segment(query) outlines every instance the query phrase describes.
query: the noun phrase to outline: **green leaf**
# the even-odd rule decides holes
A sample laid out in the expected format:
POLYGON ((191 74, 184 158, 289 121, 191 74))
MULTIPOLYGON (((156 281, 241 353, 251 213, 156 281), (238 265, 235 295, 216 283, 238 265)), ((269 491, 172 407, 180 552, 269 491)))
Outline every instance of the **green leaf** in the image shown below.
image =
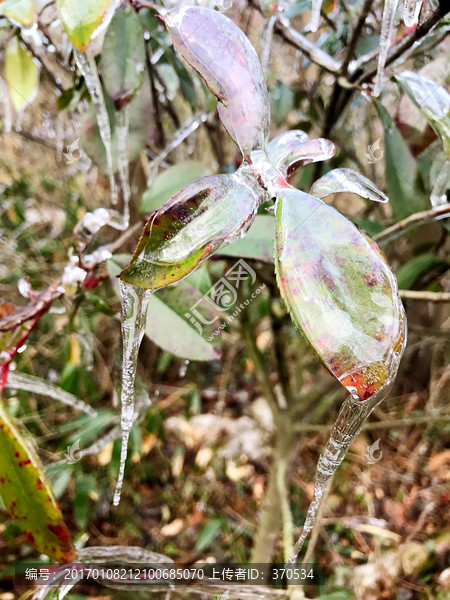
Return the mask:
POLYGON ((93 35, 97 28, 101 23, 107 11, 111 4, 111 0, 84 0, 81 2, 78 0, 57 0, 57 6, 60 20, 63 27, 73 45, 80 51, 85 52, 91 41, 93 35))
POLYGON ((281 192, 276 205, 276 272, 279 288, 295 325, 300 330, 332 374, 352 393, 365 400, 382 388, 393 374, 390 370, 395 367, 403 336, 402 324, 403 310, 398 298, 395 279, 383 255, 374 242, 335 209, 314 197, 297 190, 286 189, 281 192))
POLYGON ((17 112, 27 104, 31 103, 34 98, 37 88, 39 73, 39 69, 30 53, 19 43, 16 37, 11 39, 7 48, 5 57, 6 77, 12 103, 17 112))
POLYGON ((389 200, 395 218, 400 220, 416 212, 422 211, 429 207, 429 201, 418 186, 418 171, 417 164, 409 149, 407 144, 402 137, 390 115, 380 103, 376 102, 375 104, 382 122, 384 133, 384 152, 387 188, 389 200))
POLYGON ((177 192, 192 182, 201 177, 211 174, 211 169, 202 163, 194 161, 184 161, 166 169, 156 177, 149 189, 143 194, 140 207, 140 212, 151 213, 159 208, 177 192))
POLYGON ((252 226, 244 238, 240 239, 225 247, 219 250, 218 254, 225 256, 253 259, 269 263, 273 262, 273 250, 274 244, 275 222, 273 216, 267 216, 257 215, 252 226))
POLYGON ((194 287, 185 281, 180 281, 176 287, 164 289, 153 295, 149 301, 145 333, 153 341, 163 349, 176 356, 191 360, 214 360, 220 357, 218 346, 221 336, 215 336, 212 344, 205 339, 212 335, 214 328, 221 324, 220 315, 204 298, 202 294, 194 287))
POLYGON ((218 518, 207 522, 204 527, 199 536, 195 547, 196 551, 200 552, 211 545, 214 540, 220 532, 223 525, 222 519, 218 518))
POLYGON ((142 288, 156 290, 176 282, 185 277, 210 255, 221 247, 244 235, 252 223, 264 192, 255 186, 244 183, 244 177, 234 174, 207 176, 190 184, 176 194, 149 218, 129 266, 120 275, 122 280, 142 288))
POLYGON ((398 269, 397 274, 398 285, 400 289, 410 289, 411 287, 420 275, 426 272, 432 267, 440 262, 437 258, 435 254, 425 253, 415 257, 404 264, 398 269))
POLYGON ((145 48, 142 28, 136 13, 128 4, 124 9, 120 9, 115 13, 107 30, 103 44, 101 64, 101 72, 105 86, 116 107, 119 108, 129 103, 135 93, 142 83, 145 61, 145 48))
POLYGON ((76 476, 75 483, 75 491, 73 507, 74 507, 74 514, 77 524, 81 530, 85 530, 89 519, 90 503, 90 495, 96 486, 96 479, 91 475, 81 473, 76 476))
POLYGON ((0 14, 17 22, 26 27, 28 27, 33 23, 34 15, 34 4, 33 0, 3 0, 0 4, 0 14))
POLYGON ((269 95, 272 120, 278 125, 284 124, 287 117, 293 108, 294 96, 290 86, 280 82, 275 88, 271 90, 269 95))
POLYGON ((450 118, 449 114, 450 106, 450 94, 441 86, 420 74, 405 70, 395 77, 403 90, 425 117, 442 141, 447 159, 450 159, 450 118))
POLYGON ((0 402, 0 494, 7 510, 16 525, 20 527, 28 541, 40 552, 45 554, 55 561, 62 562, 69 562, 75 559, 76 551, 73 545, 70 534, 66 526, 50 485, 44 473, 38 457, 35 452, 13 424, 6 412, 4 407, 0 402))

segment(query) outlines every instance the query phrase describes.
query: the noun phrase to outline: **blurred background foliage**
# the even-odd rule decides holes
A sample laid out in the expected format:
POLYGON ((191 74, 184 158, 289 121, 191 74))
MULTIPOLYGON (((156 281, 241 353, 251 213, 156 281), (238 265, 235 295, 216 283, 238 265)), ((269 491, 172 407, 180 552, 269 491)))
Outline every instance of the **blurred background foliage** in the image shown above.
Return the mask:
MULTIPOLYGON (((273 217, 262 209, 250 234, 210 260, 184 281, 176 298, 172 290, 155 295, 139 359, 139 382, 152 399, 133 430, 122 503, 113 511, 110 504, 119 461, 118 396, 120 357, 120 311, 116 275, 128 260, 146 218, 180 188, 204 174, 235 171, 241 155, 218 122, 214 99, 199 76, 176 54, 161 22, 143 2, 129 2, 138 16, 145 48, 144 80, 130 106, 130 140, 131 228, 125 234, 104 226, 94 237, 75 228, 85 214, 101 207, 110 208, 104 151, 86 85, 75 64, 72 49, 57 20, 55 2, 36 2, 37 26, 30 29, 0 17, 1 104, 0 209, 0 302, 25 305, 23 277, 39 292, 60 279, 70 257, 81 257, 111 243, 114 255, 89 271, 90 284, 71 281, 29 335, 26 345, 14 361, 14 370, 58 386, 97 409, 97 416, 87 415, 43 395, 6 386, 3 396, 8 411, 36 446, 77 546, 139 545, 185 563, 209 559, 243 561, 283 560, 283 536, 293 524, 298 533, 312 494, 314 465, 345 392, 317 361, 294 328, 278 293, 270 257, 273 243, 273 217), (210 342, 183 318, 193 302, 225 274, 240 256, 257 272, 257 283, 240 290, 241 302, 262 286, 261 292, 210 342), (277 472, 282 466, 288 476, 279 490, 277 472), (71 449, 76 459, 71 465, 65 456, 71 449)), ((310 1, 285 2, 288 22, 265 16, 257 0, 235 0, 226 13, 243 29, 259 52, 269 47, 266 75, 271 105, 271 136, 295 128, 334 140, 337 154, 329 161, 305 166, 291 183, 307 192, 312 182, 333 167, 356 168, 389 194, 390 204, 370 203, 347 193, 326 199, 378 240, 397 276, 408 317, 408 344, 393 392, 371 417, 336 476, 309 554, 325 565, 326 586, 306 591, 308 597, 445 600, 450 586, 448 516, 450 457, 448 448, 449 318, 448 222, 435 217, 449 215, 445 185, 437 201, 431 202, 434 186, 448 156, 448 118, 436 127, 420 99, 415 104, 400 77, 406 69, 434 81, 433 93, 449 84, 449 22, 443 10, 435 28, 426 31, 386 69, 387 80, 379 99, 370 97, 370 84, 379 46, 382 2, 324 2, 320 30, 309 33, 310 1), (344 67, 331 72, 298 45, 293 30, 344 67), (367 448, 380 439, 381 461, 368 465, 367 448), (362 61, 354 78, 348 61, 362 61), (354 37, 362 11, 367 14, 354 37)), ((39 556, 2 509, 0 562, 5 600, 13 597, 12 564, 39 556)), ((101 36, 94 41, 99 71, 120 60, 120 45, 104 56, 101 36)), ((81 590, 70 597, 122 597, 116 590, 81 590)), ((417 34, 399 22, 395 45, 417 34)), ((115 107, 107 96, 114 146, 115 107)), ((426 1, 422 10, 434 14, 440 7, 426 1)))

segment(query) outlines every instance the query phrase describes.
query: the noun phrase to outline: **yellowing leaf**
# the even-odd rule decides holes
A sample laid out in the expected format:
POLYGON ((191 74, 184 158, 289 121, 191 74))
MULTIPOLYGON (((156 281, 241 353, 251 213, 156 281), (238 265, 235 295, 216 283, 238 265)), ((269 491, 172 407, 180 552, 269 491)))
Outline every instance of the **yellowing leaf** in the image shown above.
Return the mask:
POLYGON ((30 53, 18 42, 17 38, 13 38, 9 44, 6 53, 5 61, 6 67, 6 77, 12 103, 17 111, 23 108, 26 104, 31 103, 34 97, 38 82, 39 70, 30 53))
POLYGON ((32 24, 34 17, 34 4, 33 0, 5 0, 0 3, 0 15, 3 15, 25 26, 29 26, 32 24))
POLYGON ((55 561, 62 562, 72 562, 76 556, 76 551, 73 545, 70 534, 63 520, 62 514, 44 473, 38 457, 10 420, 2 404, 0 402, 0 495, 8 512, 16 525, 21 528, 25 537, 38 551, 45 554, 55 561))
POLYGON ((93 34, 102 21, 110 5, 110 0, 84 0, 80 2, 79 0, 58 0, 57 5, 61 23, 73 45, 82 52, 85 52, 91 41, 93 34))

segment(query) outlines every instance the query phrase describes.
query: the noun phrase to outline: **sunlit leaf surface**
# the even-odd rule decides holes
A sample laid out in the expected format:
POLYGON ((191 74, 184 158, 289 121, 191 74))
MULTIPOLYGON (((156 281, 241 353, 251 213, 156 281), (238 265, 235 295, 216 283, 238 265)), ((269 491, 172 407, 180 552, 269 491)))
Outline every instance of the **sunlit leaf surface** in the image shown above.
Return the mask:
POLYGON ((111 3, 111 0, 84 0, 80 2, 79 0, 57 0, 58 11, 61 23, 73 45, 79 50, 85 52, 90 43, 93 34, 102 21, 111 3))
POLYGON ((6 77, 7 82, 12 103, 16 110, 20 110, 34 99, 39 77, 39 68, 28 51, 18 41, 15 36, 10 42, 7 48, 5 57, 6 77))
POLYGON ((169 14, 165 19, 175 46, 184 57, 200 74, 205 80, 210 90, 218 97, 222 104, 219 108, 219 114, 230 136, 237 142, 246 157, 253 149, 262 149, 267 138, 269 119, 269 106, 267 90, 259 60, 255 50, 243 32, 226 16, 208 8, 190 6, 182 8, 179 12, 169 14))
POLYGON ((263 190, 247 185, 237 174, 207 176, 189 185, 175 195, 149 218, 130 264, 121 274, 121 279, 142 288, 155 290, 178 281, 187 275, 206 257, 223 245, 229 243, 246 232, 253 221, 263 190))
POLYGON ((27 540, 40 552, 59 562, 69 562, 75 559, 76 553, 68 530, 63 520, 60 509, 57 504, 50 486, 46 478, 38 457, 13 424, 0 402, 0 495, 8 512, 16 525, 20 527, 27 540))
POLYGON ((34 13, 34 4, 33 0, 3 0, 0 4, 0 15, 3 15, 17 22, 24 26, 29 26, 33 23, 34 13))
POLYGON ((333 375, 354 394, 361 399, 367 399, 387 383, 391 376, 391 365, 401 349, 402 337, 402 307, 398 298, 395 278, 376 244, 337 211, 316 198, 297 190, 281 190, 276 209, 277 230, 276 234, 277 254, 275 259, 278 283, 295 325, 302 332, 333 375))

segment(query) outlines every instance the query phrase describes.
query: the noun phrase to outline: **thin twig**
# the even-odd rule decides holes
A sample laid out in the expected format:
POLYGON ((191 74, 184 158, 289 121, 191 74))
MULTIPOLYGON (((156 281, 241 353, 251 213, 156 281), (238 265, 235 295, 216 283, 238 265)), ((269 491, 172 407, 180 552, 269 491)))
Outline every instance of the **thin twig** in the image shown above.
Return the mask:
POLYGON ((412 226, 416 226, 444 218, 450 216, 450 204, 415 213, 386 229, 382 232, 374 236, 374 238, 378 243, 387 244, 400 236, 408 230, 412 226))
POLYGON ((410 290, 400 290, 399 292, 401 298, 411 300, 419 300, 435 302, 450 302, 450 293, 442 292, 416 291, 410 290))

